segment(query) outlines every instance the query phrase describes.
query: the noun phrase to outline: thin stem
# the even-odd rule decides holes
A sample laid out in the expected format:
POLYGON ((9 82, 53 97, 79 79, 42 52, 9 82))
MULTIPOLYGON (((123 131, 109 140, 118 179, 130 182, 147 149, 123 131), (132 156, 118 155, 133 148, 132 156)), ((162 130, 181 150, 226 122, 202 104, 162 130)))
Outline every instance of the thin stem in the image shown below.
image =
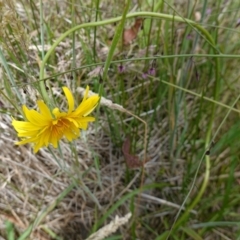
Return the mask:
MULTIPOLYGON (((210 174, 210 159, 208 155, 206 155, 206 160, 205 158, 206 163, 206 167, 205 172, 204 179, 200 189, 197 195, 190 205, 177 221, 175 225, 174 224, 174 229, 177 229, 188 216, 190 212, 194 208, 201 198, 203 194, 204 193, 207 186, 210 174)), ((199 166, 195 175, 195 177, 192 185, 190 190, 189 191, 188 195, 185 199, 187 200, 188 197, 192 191, 194 187, 194 184, 196 180, 197 174, 199 170, 201 164, 199 164, 199 166)), ((202 162, 203 158, 201 161, 202 162)), ((171 234, 171 231, 170 232, 171 234)))
MULTIPOLYGON (((97 55, 96 50, 96 41, 97 33, 96 35, 97 31, 97 29, 98 28, 94 27, 94 37, 93 52, 93 57, 95 62, 96 60, 97 55)), ((96 0, 96 10, 95 17, 95 21, 96 23, 98 19, 99 5, 99 0, 96 0)))
POLYGON ((14 90, 16 94, 17 97, 21 103, 22 104, 23 104, 23 100, 21 95, 19 91, 18 90, 17 86, 12 73, 9 68, 9 65, 8 65, 4 55, 0 46, 0 62, 4 68, 8 76, 9 81, 10 79, 11 84, 14 88, 14 90))
MULTIPOLYGON (((215 104, 224 108, 228 109, 237 113, 240 113, 240 110, 236 108, 230 106, 220 102, 208 97, 202 95, 194 92, 185 88, 179 86, 174 84, 172 84, 166 81, 162 80, 159 80, 164 84, 172 86, 189 94, 190 94, 199 98, 201 98, 207 101, 215 104)), ((92 64, 88 65, 75 69, 70 70, 63 73, 60 73, 50 77, 48 78, 56 77, 58 76, 72 71, 81 69, 86 67, 90 67, 92 66, 104 64, 105 63, 100 63, 102 64, 92 64)), ((118 63, 120 61, 114 61, 114 63, 118 63)), ((4 89, 0 89, 1 92, 4 89)), ((22 87, 25 85, 21 85, 22 87)))
POLYGON ((42 59, 44 59, 44 18, 43 13, 44 15, 43 10, 43 5, 42 0, 40 2, 40 24, 41 40, 42 50, 41 55, 42 53, 42 59))
MULTIPOLYGON (((72 69, 76 68, 76 58, 75 43, 75 39, 76 41, 75 36, 76 38, 75 33, 74 31, 72 34, 72 62, 71 66, 72 64, 72 69)), ((71 25, 74 26, 75 26, 75 0, 72 0, 71 5, 72 5, 71 8, 71 25)), ((72 88, 73 86, 75 90, 77 86, 76 85, 76 73, 74 70, 72 73, 72 76, 74 80, 72 84, 72 88)))
POLYGON ((190 90, 186 89, 174 84, 172 84, 166 81, 162 80, 160 81, 168 85, 172 86, 185 92, 195 96, 201 98, 205 100, 213 103, 220 106, 228 109, 235 112, 240 113, 240 109, 239 111, 237 108, 234 108, 223 103, 219 102, 218 101, 202 95, 194 92, 190 90))

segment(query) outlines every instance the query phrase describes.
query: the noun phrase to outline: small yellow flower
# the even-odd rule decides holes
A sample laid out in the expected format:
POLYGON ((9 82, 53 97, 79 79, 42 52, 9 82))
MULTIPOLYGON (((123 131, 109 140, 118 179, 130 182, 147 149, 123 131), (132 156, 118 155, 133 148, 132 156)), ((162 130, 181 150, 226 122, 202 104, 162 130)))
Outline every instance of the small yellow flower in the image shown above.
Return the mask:
POLYGON ((63 87, 63 90, 67 99, 68 105, 68 112, 62 112, 57 108, 53 109, 52 113, 45 103, 41 100, 37 102, 40 112, 33 110, 28 109, 24 104, 23 107, 23 111, 28 121, 18 121, 14 119, 12 120, 12 124, 15 129, 18 133, 18 137, 22 138, 22 141, 15 143, 19 145, 30 143, 34 143, 34 150, 35 154, 41 147, 47 147, 50 143, 56 148, 58 147, 58 143, 61 138, 65 136, 68 141, 72 141, 80 136, 80 129, 86 130, 89 122, 95 121, 95 117, 87 117, 95 108, 97 105, 100 97, 98 95, 94 95, 88 98, 87 99, 89 88, 87 85, 84 97, 82 101, 74 111, 74 100, 73 96, 71 92, 67 87, 63 87))

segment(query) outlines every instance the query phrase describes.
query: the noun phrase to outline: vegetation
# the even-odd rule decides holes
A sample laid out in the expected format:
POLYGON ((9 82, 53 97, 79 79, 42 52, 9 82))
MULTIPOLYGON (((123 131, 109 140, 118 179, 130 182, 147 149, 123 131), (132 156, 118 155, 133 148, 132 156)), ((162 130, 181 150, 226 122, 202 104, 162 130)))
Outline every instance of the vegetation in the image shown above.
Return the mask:
POLYGON ((1 126, 0 183, 1 238, 10 240, 37 239, 152 239, 240 239, 239 179, 240 173, 239 158, 240 154, 239 87, 240 5, 239 1, 185 1, 164 0, 132 1, 90 0, 52 1, 0 0, 0 82, 1 126), (59 108, 68 113, 69 93, 64 95, 63 89, 72 89, 76 108, 82 100, 88 85, 90 89, 88 96, 98 94, 102 97, 97 108, 91 114, 96 120, 88 125, 88 129, 81 132, 81 137, 71 142, 63 138, 56 149, 51 145, 34 152, 33 145, 14 145, 19 139, 12 125, 13 118, 22 121, 27 120, 21 105, 26 105, 28 109, 38 110, 37 100, 43 100, 50 109, 59 108))

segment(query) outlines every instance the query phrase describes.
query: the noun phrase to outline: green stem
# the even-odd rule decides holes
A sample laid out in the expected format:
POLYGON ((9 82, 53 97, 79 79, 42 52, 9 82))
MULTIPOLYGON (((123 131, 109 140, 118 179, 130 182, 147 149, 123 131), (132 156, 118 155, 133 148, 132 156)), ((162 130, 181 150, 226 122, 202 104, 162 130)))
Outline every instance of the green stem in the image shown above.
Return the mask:
MULTIPOLYGON (((76 68, 76 58, 75 43, 76 39, 75 32, 73 32, 72 35, 72 62, 71 67, 72 69, 76 68)), ((71 5, 71 25, 74 26, 75 26, 75 19, 76 21, 75 14, 75 0, 72 0, 71 5)), ((74 80, 74 81, 71 86, 72 86, 75 90, 77 86, 75 79, 76 81, 76 71, 74 71, 72 72, 72 76, 74 80)))
MULTIPOLYGON (((204 178, 201 188, 197 195, 190 205, 178 220, 178 217, 183 207, 190 194, 192 191, 197 178, 198 173, 204 157, 204 155, 201 159, 196 172, 194 178, 191 188, 188 193, 178 213, 172 226, 171 230, 174 230, 178 228, 186 220, 188 216, 190 211, 195 207, 200 200, 205 191, 206 188, 209 180, 210 172, 210 157, 204 153, 205 156, 206 166, 204 178)), ((208 149, 211 143, 211 139, 213 123, 214 122, 216 107, 216 106, 215 102, 212 106, 211 116, 209 121, 208 128, 205 141, 205 149, 208 149)), ((220 80, 219 76, 220 66, 219 58, 216 58, 215 61, 216 66, 215 67, 215 79, 214 96, 214 100, 217 101, 219 94, 220 80)), ((209 38, 209 40, 214 46, 215 44, 212 38, 209 38)), ((215 54, 219 53, 218 52, 216 48, 214 48, 214 49, 215 54)), ((170 230, 167 238, 167 240, 171 233, 171 232, 170 230)))
POLYGON ((43 10, 43 5, 42 0, 40 2, 40 24, 41 40, 42 50, 41 55, 42 53, 42 59, 44 59, 44 18, 43 13, 44 15, 43 10))
MULTIPOLYGON (((240 55, 228 54, 175 54, 173 55, 156 55, 148 57, 133 58, 129 58, 116 60, 112 60, 111 63, 114 64, 125 63, 131 61, 131 62, 138 61, 146 60, 163 59, 179 58, 183 58, 190 57, 188 58, 194 57, 199 58, 203 57, 214 58, 223 58, 228 59, 232 58, 235 59, 239 59, 240 57, 240 55)), ((93 67, 100 66, 105 64, 105 62, 97 62, 99 63, 95 63, 84 65, 80 67, 72 69, 62 72, 52 75, 41 80, 48 80, 48 79, 57 77, 70 72, 93 67)), ((29 83, 27 84, 20 84, 16 85, 19 86, 24 87, 25 85, 29 85, 29 83)))
MULTIPOLYGON (((127 15, 128 10, 131 2, 130 0, 127 0, 127 2, 124 8, 123 15, 122 13, 121 21, 116 29, 116 31, 112 41, 111 46, 109 50, 109 51, 105 64, 103 72, 103 80, 105 80, 107 76, 109 66, 110 66, 112 59, 113 56, 118 43, 122 35, 122 34, 124 27, 125 22, 127 15)), ((122 41, 121 44, 123 44, 122 41)))
MULTIPOLYGON (((208 155, 206 157, 206 166, 204 178, 202 185, 197 195, 194 200, 193 200, 191 204, 177 221, 174 227, 174 229, 176 229, 185 221, 188 216, 188 215, 193 208, 194 208, 201 198, 203 194, 204 193, 207 186, 210 174, 210 159, 208 155)), ((189 194, 192 190, 192 187, 189 192, 189 194)), ((194 187, 194 184, 193 185, 194 187)))
MULTIPOLYGON (((95 26, 94 31, 94 36, 93 51, 93 56, 95 62, 96 60, 97 55, 96 48, 96 41, 97 33, 97 29, 95 26)), ((99 9, 99 0, 96 0, 96 8, 95 12, 96 10, 95 17, 95 21, 96 23, 98 19, 99 9)))
POLYGON ((12 85, 17 97, 21 103, 22 104, 23 104, 23 100, 21 95, 19 91, 14 78, 12 73, 9 68, 9 65, 8 65, 4 55, 0 46, 0 63, 4 68, 8 76, 9 81, 10 79, 11 85, 12 85))
MULTIPOLYGON (((101 26, 119 21, 122 19, 122 16, 118 16, 120 17, 113 18, 106 20, 100 21, 81 24, 74 27, 70 29, 61 35, 55 42, 48 51, 45 56, 41 63, 40 68, 40 87, 43 99, 48 105, 50 102, 50 100, 44 84, 44 69, 48 59, 60 42, 73 32, 78 30, 82 28, 101 26)), ((210 34, 201 26, 197 23, 191 20, 176 16, 161 13, 147 12, 134 12, 136 13, 131 13, 126 15, 126 18, 141 17, 150 17, 168 20, 173 20, 179 22, 184 22, 199 30, 200 32, 206 39, 213 48, 218 52, 216 48, 213 40, 210 34)))
POLYGON ((194 92, 190 90, 186 89, 174 84, 172 84, 166 81, 162 80, 160 81, 165 84, 173 87, 178 89, 182 91, 190 94, 199 98, 203 99, 207 101, 215 104, 222 107, 229 109, 230 111, 234 111, 235 112, 240 113, 240 109, 239 111, 238 109, 227 105, 223 103, 219 102, 218 101, 207 97, 200 94, 194 92))

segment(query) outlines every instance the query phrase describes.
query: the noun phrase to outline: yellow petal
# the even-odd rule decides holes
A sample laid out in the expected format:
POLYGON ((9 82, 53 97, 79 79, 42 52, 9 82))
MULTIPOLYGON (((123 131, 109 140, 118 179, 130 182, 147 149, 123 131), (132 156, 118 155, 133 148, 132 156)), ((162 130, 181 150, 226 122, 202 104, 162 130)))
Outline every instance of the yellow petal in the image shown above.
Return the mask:
POLYGON ((86 112, 82 115, 84 116, 87 116, 88 115, 97 107, 100 97, 97 95, 95 96, 90 97, 92 98, 87 99, 85 104, 87 104, 92 107, 88 109, 90 110, 86 112), (89 103, 88 101, 89 99, 89 103))
POLYGON ((90 122, 94 122, 95 120, 95 118, 93 117, 84 117, 76 119, 77 124, 80 125, 81 123, 90 122))
POLYGON ((14 143, 17 145, 22 145, 27 143, 31 143, 35 141, 33 140, 29 138, 30 139, 25 139, 21 141, 14 143))
POLYGON ((73 113, 74 114, 77 116, 86 116, 90 114, 96 107, 100 97, 97 95, 95 95, 82 102, 73 113))
POLYGON ((13 119, 12 124, 17 132, 35 131, 39 130, 40 129, 39 126, 33 125, 32 123, 28 122, 14 120, 13 119))
POLYGON ((51 142, 55 149, 56 148, 58 147, 58 143, 59 139, 56 134, 51 134, 50 137, 49 142, 51 142))
POLYGON ((67 116, 66 119, 70 122, 74 124, 74 126, 78 127, 78 124, 76 120, 78 120, 74 117, 71 117, 71 115, 67 116))
POLYGON ((82 102, 86 100, 88 95, 89 90, 89 86, 87 86, 85 92, 82 102))
POLYGON ((39 142, 37 142, 34 147, 34 153, 37 153, 42 146, 43 148, 43 145, 39 142))
POLYGON ((67 99, 69 107, 68 109, 68 113, 72 112, 74 109, 74 100, 73 96, 71 92, 67 87, 63 87, 63 90, 67 99))
POLYGON ((79 124, 79 128, 84 129, 82 130, 86 130, 88 126, 88 122, 82 122, 79 124))
POLYGON ((52 120, 52 115, 49 108, 47 106, 43 101, 37 101, 37 103, 41 113, 45 118, 50 120, 51 118, 52 120))
POLYGON ((64 136, 68 139, 66 140, 71 141, 79 137, 80 133, 80 132, 79 128, 78 128, 73 125, 72 124, 71 128, 66 129, 64 133, 64 136))
POLYGON ((35 110, 29 110, 24 104, 23 109, 23 110, 28 121, 37 126, 43 126, 47 124, 48 124, 49 120, 47 119, 35 110))
POLYGON ((57 108, 54 108, 52 112, 54 115, 56 119, 58 119, 62 117, 64 117, 68 114, 64 112, 59 112, 61 111, 57 108))
POLYGON ((18 133, 18 137, 36 137, 38 135, 38 131, 26 131, 24 132, 20 132, 18 133))

